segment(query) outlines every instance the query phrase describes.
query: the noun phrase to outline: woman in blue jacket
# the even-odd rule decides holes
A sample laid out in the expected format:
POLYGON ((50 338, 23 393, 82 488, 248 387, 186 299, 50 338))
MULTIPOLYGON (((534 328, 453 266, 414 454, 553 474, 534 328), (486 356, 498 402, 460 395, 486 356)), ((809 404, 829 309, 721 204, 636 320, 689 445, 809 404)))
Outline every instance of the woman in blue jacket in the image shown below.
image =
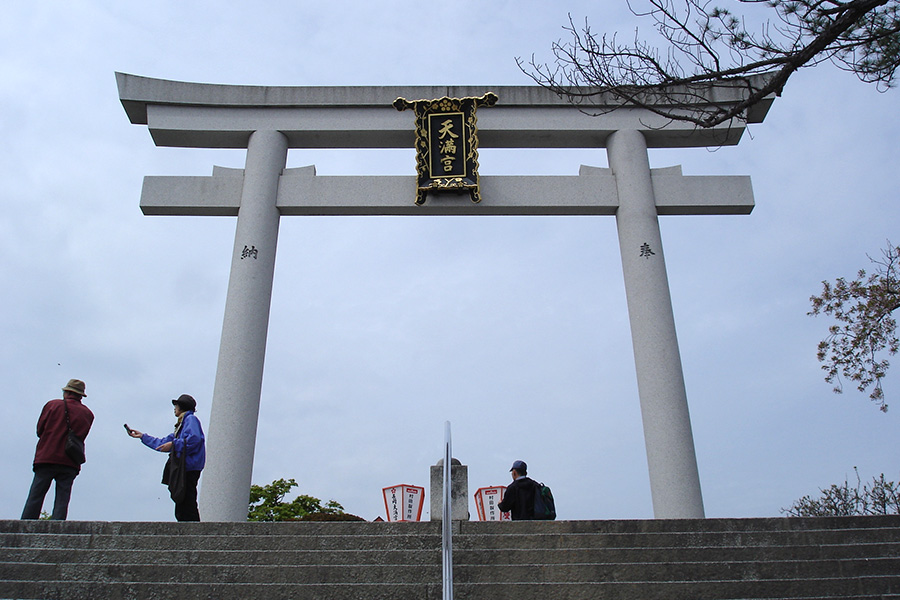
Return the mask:
POLYGON ((167 453, 174 450, 176 458, 185 453, 186 485, 187 490, 183 500, 175 504, 175 516, 177 521, 201 521, 197 501, 197 487, 202 469, 205 465, 205 437, 199 420, 194 413, 197 402, 189 395, 183 394, 172 401, 177 419, 174 432, 162 438, 157 438, 133 429, 127 431, 132 438, 140 438, 143 444, 154 450, 167 453))

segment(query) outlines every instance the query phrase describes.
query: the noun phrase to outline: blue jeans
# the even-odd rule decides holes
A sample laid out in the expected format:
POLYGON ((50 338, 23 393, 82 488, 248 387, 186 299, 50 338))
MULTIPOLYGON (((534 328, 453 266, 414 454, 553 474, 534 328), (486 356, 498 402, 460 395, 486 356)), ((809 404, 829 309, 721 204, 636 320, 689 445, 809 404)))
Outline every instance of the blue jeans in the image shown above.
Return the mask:
POLYGON ((55 481, 55 500, 51 519, 58 520, 66 520, 73 482, 79 473, 79 469, 70 466, 50 464, 36 464, 33 469, 35 474, 21 518, 26 519, 39 519, 44 500, 52 482, 55 481))

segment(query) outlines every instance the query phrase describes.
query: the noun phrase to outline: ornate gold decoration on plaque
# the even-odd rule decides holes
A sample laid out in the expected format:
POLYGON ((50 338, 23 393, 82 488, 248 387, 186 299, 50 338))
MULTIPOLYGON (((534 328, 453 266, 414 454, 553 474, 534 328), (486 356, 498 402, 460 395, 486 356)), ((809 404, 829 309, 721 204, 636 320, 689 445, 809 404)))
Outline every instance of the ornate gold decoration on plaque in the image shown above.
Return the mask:
POLYGON ((476 109, 481 106, 492 106, 499 100, 496 94, 489 92, 481 97, 452 98, 447 97, 431 100, 420 100, 410 101, 398 97, 392 104, 399 112, 412 107, 416 117, 417 188, 415 204, 424 205, 428 192, 468 192, 473 202, 480 202, 478 177, 476 109))

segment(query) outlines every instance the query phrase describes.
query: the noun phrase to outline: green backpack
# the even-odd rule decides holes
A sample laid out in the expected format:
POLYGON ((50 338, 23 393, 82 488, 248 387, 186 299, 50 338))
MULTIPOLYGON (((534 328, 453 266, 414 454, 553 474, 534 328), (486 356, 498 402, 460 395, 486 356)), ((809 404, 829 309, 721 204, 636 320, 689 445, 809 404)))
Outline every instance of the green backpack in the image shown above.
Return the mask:
POLYGON ((556 516, 555 502, 550 488, 542 483, 535 482, 535 493, 534 516, 535 520, 555 520, 556 516))

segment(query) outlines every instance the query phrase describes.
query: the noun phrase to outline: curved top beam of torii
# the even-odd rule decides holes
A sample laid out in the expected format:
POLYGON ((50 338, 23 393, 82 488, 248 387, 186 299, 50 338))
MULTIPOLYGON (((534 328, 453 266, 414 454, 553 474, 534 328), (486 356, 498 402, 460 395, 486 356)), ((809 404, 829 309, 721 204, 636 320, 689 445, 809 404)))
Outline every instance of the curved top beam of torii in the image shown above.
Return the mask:
MULTIPOLYGON (((251 132, 262 129, 280 131, 287 137, 289 148, 412 148, 414 141, 410 114, 399 113, 391 104, 399 97, 410 99, 479 96, 490 90, 499 96, 499 102, 489 110, 478 112, 479 146, 502 148, 552 148, 605 147, 609 136, 617 130, 641 130, 649 148, 700 147, 738 144, 746 125, 742 121, 705 130, 685 122, 673 121, 638 108, 622 107, 600 116, 592 116, 547 89, 537 86, 338 86, 249 86, 181 82, 116 73, 120 99, 132 124, 146 124, 157 146, 220 148, 246 148, 251 132)), ((720 83, 706 95, 719 103, 737 103, 747 95, 746 87, 736 82, 731 88, 720 83)), ((747 114, 747 123, 762 123, 772 99, 752 107, 747 114)))

